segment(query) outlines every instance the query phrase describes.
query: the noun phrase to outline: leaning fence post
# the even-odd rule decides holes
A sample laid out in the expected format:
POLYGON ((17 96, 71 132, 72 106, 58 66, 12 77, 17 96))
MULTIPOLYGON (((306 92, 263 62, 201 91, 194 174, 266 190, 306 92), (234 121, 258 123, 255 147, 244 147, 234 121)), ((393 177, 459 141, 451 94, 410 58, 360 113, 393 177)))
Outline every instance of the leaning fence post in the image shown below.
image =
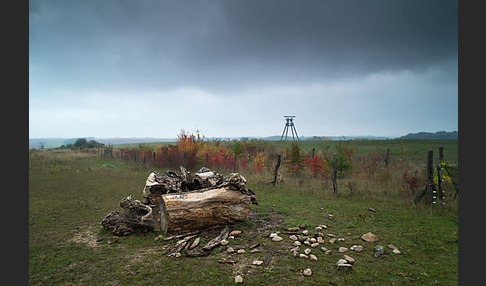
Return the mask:
POLYGON ((386 154, 384 162, 385 162, 385 167, 388 167, 389 162, 390 150, 388 147, 386 154))
POLYGON ((278 170, 280 166, 281 162, 281 156, 282 155, 278 154, 277 163, 275 167, 274 177, 272 182, 274 187, 275 186, 276 186, 278 182, 278 170))

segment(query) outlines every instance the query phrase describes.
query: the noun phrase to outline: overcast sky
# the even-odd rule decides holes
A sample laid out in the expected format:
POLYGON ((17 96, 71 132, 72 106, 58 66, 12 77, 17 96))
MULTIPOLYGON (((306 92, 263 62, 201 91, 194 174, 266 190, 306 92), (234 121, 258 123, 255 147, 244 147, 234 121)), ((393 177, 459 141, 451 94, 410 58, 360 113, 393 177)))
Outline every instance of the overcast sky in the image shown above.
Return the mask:
POLYGON ((396 137, 412 132, 458 131, 458 2, 453 0, 274 0, 142 1, 112 0, 99 1, 29 0, 29 138, 52 137, 175 137, 183 129, 190 131, 200 130, 206 137, 229 137, 281 135, 285 124, 284 115, 295 115, 295 125, 300 136, 329 136, 370 135, 396 137))

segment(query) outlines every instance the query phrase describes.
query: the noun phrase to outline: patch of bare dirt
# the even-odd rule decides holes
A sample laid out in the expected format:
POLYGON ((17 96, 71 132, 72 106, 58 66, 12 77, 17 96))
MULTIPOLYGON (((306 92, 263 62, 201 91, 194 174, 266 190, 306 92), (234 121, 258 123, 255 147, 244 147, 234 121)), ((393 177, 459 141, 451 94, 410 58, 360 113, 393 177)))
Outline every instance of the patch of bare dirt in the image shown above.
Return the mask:
POLYGON ((81 229, 81 228, 77 230, 72 238, 68 240, 68 242, 72 242, 84 244, 88 247, 90 248, 94 248, 99 246, 97 242, 98 238, 93 232, 92 230, 92 226, 89 227, 85 229, 81 229))

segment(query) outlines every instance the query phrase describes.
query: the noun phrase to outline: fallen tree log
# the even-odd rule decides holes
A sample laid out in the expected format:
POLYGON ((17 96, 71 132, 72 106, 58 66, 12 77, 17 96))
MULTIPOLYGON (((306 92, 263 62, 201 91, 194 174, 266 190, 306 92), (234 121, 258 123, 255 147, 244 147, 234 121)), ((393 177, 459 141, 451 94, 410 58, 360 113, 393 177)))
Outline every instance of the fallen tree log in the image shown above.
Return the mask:
POLYGON ((131 196, 121 200, 120 205, 125 211, 124 213, 112 212, 102 221, 103 227, 110 230, 117 235, 127 235, 139 230, 148 231, 146 230, 160 231, 164 234, 178 235, 236 223, 243 221, 250 210, 250 204, 258 204, 255 193, 246 187, 246 179, 237 173, 233 173, 225 177, 207 168, 203 168, 193 175, 181 167, 182 176, 170 170, 163 173, 152 172, 147 179, 143 192, 143 202, 136 200, 131 196))

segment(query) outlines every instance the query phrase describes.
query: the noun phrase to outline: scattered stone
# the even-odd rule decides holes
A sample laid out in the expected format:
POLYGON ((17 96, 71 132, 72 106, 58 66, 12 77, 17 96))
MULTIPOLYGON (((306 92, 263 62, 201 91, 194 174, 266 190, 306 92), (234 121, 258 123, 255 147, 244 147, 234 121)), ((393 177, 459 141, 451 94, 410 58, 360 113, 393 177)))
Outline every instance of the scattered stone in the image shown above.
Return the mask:
POLYGON ((320 225, 318 226, 324 229, 327 229, 329 226, 322 224, 324 225, 320 225))
POLYGON ((327 236, 331 238, 334 238, 336 236, 334 234, 328 233, 327 236))
POLYGON ((353 245, 350 249, 357 252, 361 252, 363 250, 363 246, 359 245, 353 245))
POLYGON ((257 266, 261 266, 263 263, 263 261, 257 260, 255 260, 255 262, 254 260, 252 264, 257 266))
POLYGON ((309 231, 308 230, 305 230, 302 232, 304 235, 308 235, 309 233, 309 231))
POLYGON ((388 247, 392 249, 392 252, 396 254, 400 254, 401 253, 398 249, 397 247, 392 244, 389 244, 388 247))
POLYGON ((305 254, 299 254, 300 259, 301 258, 305 258, 306 259, 309 257, 305 254))
POLYGON ((153 241, 157 241, 161 239, 162 237, 163 239, 163 235, 159 235, 153 239, 155 240, 153 241))
POLYGON ((283 240, 283 238, 277 235, 278 236, 274 236, 272 239, 272 241, 279 242, 283 240))
POLYGON ((318 230, 318 232, 323 230, 323 228, 319 226, 318 225, 315 229, 317 232, 318 230))
POLYGON ((334 217, 335 216, 331 214, 327 214, 327 218, 330 220, 332 220, 334 217))
POLYGON ((294 241, 293 245, 296 246, 300 246, 303 244, 299 241, 294 241))
POLYGON ((305 229, 306 227, 306 225, 305 224, 301 224, 298 226, 302 229, 305 229))
POLYGON ((242 233, 242 231, 238 230, 234 230, 230 232, 229 235, 230 236, 240 236, 242 233))
POLYGON ((299 254, 297 250, 292 250, 293 256, 295 257, 299 256, 299 254))
POLYGON ((252 249, 260 246, 262 245, 259 243, 252 245, 248 248, 252 249))
POLYGON ((315 238, 311 238, 309 240, 311 243, 315 243, 317 240, 315 238))
POLYGON ((382 256, 380 255, 384 254, 384 247, 380 245, 376 245, 374 248, 375 251, 374 256, 377 257, 382 256))
POLYGON ((336 264, 336 265, 343 264, 349 263, 344 259, 339 259, 336 264))
POLYGON ((314 242, 316 243, 312 243, 310 246, 314 248, 320 245, 319 244, 318 242, 314 242))
POLYGON ((228 239, 235 239, 235 237, 233 236, 228 236, 228 239))
POLYGON ((298 239, 298 240, 302 242, 308 239, 308 237, 304 235, 297 234, 296 236, 298 239))
POLYGON ((342 242, 345 241, 345 238, 338 238, 337 240, 338 242, 342 242))
POLYGON ((296 232, 300 230, 300 228, 298 227, 291 227, 286 229, 288 230, 286 231, 295 232, 296 232))
POLYGON ((177 258, 181 257, 181 253, 179 252, 177 252, 177 254, 176 252, 174 256, 177 258))
POLYGON ((374 242, 378 240, 378 238, 373 233, 369 232, 367 233, 363 235, 362 235, 361 239, 367 242, 374 242))
POLYGON ((355 260, 355 259, 347 255, 345 255, 344 254, 343 259, 347 261, 345 262, 349 264, 354 264, 355 260))
POLYGON ((326 252, 325 250, 325 255, 331 255, 332 254, 332 250, 327 250, 326 252))
POLYGON ((332 237, 334 238, 330 238, 329 240, 329 244, 330 243, 332 244, 336 242, 336 238, 332 237))
POLYGON ((236 284, 237 283, 242 283, 243 281, 243 279, 241 275, 238 275, 234 278, 236 284))
POLYGON ((245 249, 238 249, 237 254, 242 254, 246 252, 245 249))
POLYGON ((228 245, 229 243, 229 241, 225 239, 221 241, 221 245, 224 246, 228 245))
POLYGON ((278 233, 271 233, 269 237, 272 238, 276 237, 277 235, 278 237, 278 233))
POLYGON ((261 250, 259 249, 254 249, 250 251, 250 253, 254 253, 261 252, 261 250))
POLYGON ((307 239, 305 242, 304 240, 304 244, 308 246, 312 245, 311 244, 307 239))
POLYGON ((321 249, 324 253, 325 252, 328 250, 326 247, 321 247, 321 249))
POLYGON ((337 269, 343 271, 347 271, 352 270, 352 267, 354 267, 350 264, 344 263, 343 264, 339 264, 337 265, 337 269))
POLYGON ((370 206, 369 211, 376 212, 376 209, 375 209, 371 207, 370 206))
POLYGON ((323 238, 320 236, 317 238, 317 242, 320 244, 323 244, 325 242, 323 238))
POLYGON ((316 261, 318 260, 316 256, 312 254, 310 254, 309 258, 311 259, 309 260, 316 261))
POLYGON ((310 268, 306 268, 308 269, 303 270, 303 275, 306 276, 311 276, 312 274, 312 270, 310 268))
POLYGON ((289 239, 294 241, 298 240, 297 236, 293 235, 292 235, 288 237, 290 238, 289 239))
POLYGON ((308 255, 312 252, 312 250, 308 248, 307 247, 304 251, 305 254, 308 255))
POLYGON ((235 251, 235 249, 231 247, 228 247, 226 251, 226 252, 230 253, 234 253, 235 251))
POLYGON ((343 253, 344 253, 348 251, 348 248, 344 247, 340 247, 338 250, 338 252, 343 253))

